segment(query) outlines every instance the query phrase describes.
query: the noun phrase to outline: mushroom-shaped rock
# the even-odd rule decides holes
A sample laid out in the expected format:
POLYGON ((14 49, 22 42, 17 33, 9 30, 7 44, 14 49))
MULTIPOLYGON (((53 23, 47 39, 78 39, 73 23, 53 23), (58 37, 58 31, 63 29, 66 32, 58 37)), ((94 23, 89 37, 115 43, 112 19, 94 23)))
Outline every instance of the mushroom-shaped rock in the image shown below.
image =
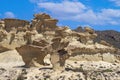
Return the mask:
POLYGON ((65 41, 67 42, 62 42, 65 40, 63 40, 59 37, 57 38, 55 38, 51 41, 54 43, 51 44, 53 51, 51 51, 51 62, 53 66, 53 69, 56 70, 60 69, 64 69, 64 65, 67 58, 68 60, 69 56, 68 52, 64 49, 68 46, 69 42, 65 41))
POLYGON ((38 14, 34 14, 35 19, 50 19, 50 16, 48 14, 44 13, 40 13, 38 14))
POLYGON ((88 33, 93 34, 95 32, 92 28, 88 27, 84 27, 85 32, 90 32, 88 33))
MULTIPOLYGON (((47 54, 46 51, 41 50, 44 48, 38 46, 30 45, 25 45, 17 48, 16 49, 20 55, 21 55, 26 67, 30 67, 30 66, 33 61, 31 60, 35 59, 35 61, 33 62, 37 61, 35 62, 41 64, 39 65, 44 65, 44 58, 47 54)), ((38 65, 33 65, 36 66, 38 65)), ((35 63, 33 63, 33 64, 34 64, 35 63)))

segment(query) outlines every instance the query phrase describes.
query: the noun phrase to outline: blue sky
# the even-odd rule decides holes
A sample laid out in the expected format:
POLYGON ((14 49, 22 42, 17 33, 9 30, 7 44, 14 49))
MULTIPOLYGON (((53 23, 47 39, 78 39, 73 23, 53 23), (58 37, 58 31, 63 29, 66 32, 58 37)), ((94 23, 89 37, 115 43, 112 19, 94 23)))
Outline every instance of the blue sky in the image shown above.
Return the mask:
POLYGON ((115 30, 120 31, 120 0, 0 0, 0 18, 16 18, 28 20, 30 21, 33 17, 33 14, 36 13, 45 12, 49 14, 54 18, 58 19, 59 21, 58 25, 63 26, 69 26, 73 29, 77 28, 79 26, 89 26, 97 30, 115 30))

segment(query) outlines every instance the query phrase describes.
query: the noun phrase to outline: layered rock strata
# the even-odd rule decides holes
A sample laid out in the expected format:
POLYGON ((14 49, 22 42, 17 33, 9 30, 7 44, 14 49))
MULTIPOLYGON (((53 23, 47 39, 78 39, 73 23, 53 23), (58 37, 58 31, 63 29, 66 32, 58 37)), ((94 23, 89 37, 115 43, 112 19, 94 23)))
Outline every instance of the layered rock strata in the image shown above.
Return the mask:
MULTIPOLYGON (((49 54, 50 54, 51 57, 50 58, 54 70, 60 69, 64 69, 65 63, 65 62, 68 58, 80 55, 80 56, 84 54, 85 56, 89 56, 93 55, 100 54, 99 56, 101 56, 108 53, 111 55, 113 55, 115 58, 116 59, 111 62, 118 62, 118 64, 120 60, 119 57, 119 50, 103 40, 99 43, 94 40, 97 36, 97 35, 94 30, 89 27, 86 27, 80 32, 79 33, 71 30, 68 26, 60 27, 56 25, 58 21, 57 19, 54 19, 49 15, 45 13, 41 13, 39 14, 35 14, 33 19, 31 23, 27 22, 29 21, 14 19, 5 19, 0 21, 0 44, 2 48, 6 48, 0 51, 4 50, 2 51, 12 50, 16 49, 19 54, 21 55, 26 67, 36 66, 45 65, 44 60, 45 56, 49 54)), ((101 59, 97 58, 101 61, 108 61, 109 63, 109 60, 101 59)))

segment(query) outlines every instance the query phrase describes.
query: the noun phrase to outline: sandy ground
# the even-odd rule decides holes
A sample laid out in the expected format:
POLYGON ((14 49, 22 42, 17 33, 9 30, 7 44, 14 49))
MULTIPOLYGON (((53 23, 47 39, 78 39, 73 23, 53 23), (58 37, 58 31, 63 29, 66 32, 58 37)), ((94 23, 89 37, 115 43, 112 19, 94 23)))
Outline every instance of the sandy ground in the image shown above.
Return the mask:
MULTIPOLYGON (((74 68, 72 69, 76 68, 80 68, 81 67, 85 70, 92 70, 107 69, 115 69, 113 70, 118 69, 120 68, 120 64, 115 63, 111 63, 102 61, 80 61, 77 59, 78 60, 74 59, 77 57, 74 58, 71 58, 67 60, 66 61, 65 67, 66 66, 68 68, 74 68)), ((18 54, 16 50, 10 50, 12 51, 8 51, 6 52, 0 53, 0 65, 1 67, 5 67, 8 68, 6 67, 10 68, 19 66, 23 66, 24 64, 24 63, 21 56, 18 54)), ((44 62, 48 64, 50 64, 49 68, 50 67, 51 69, 52 66, 49 59, 50 55, 47 55, 45 58, 44 62)))
POLYGON ((11 67, 24 65, 24 62, 22 61, 22 57, 18 54, 16 50, 12 50, 10 51, 5 52, 1 53, 0 54, 0 66, 6 67, 10 68, 11 67))
POLYGON ((20 67, 24 65, 24 62, 23 62, 21 57, 17 52, 16 50, 11 50, 13 51, 9 51, 2 53, 0 53, 0 80, 120 80, 120 64, 114 63, 110 63, 102 61, 80 61, 72 58, 67 60, 65 65, 66 69, 67 70, 61 71, 59 70, 55 71, 52 69, 52 65, 50 63, 49 59, 49 55, 46 57, 44 61, 49 64, 51 65, 49 66, 44 66, 40 68, 33 67, 29 68, 20 67))

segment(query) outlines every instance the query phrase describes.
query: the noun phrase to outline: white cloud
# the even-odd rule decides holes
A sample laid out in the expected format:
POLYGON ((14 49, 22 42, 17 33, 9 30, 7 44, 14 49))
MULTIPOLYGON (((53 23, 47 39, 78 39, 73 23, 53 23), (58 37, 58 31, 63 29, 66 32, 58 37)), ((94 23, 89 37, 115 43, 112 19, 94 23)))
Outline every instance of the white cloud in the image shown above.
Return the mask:
POLYGON ((85 5, 81 4, 83 3, 77 2, 64 1, 61 3, 56 3, 50 2, 38 3, 39 8, 44 8, 50 11, 54 12, 54 11, 58 13, 62 13, 65 14, 63 13, 75 14, 73 13, 77 14, 75 13, 80 13, 85 9, 86 9, 85 5))
POLYGON ((67 0, 64 0, 64 1, 57 3, 59 2, 55 3, 57 2, 43 2, 35 3, 38 5, 39 9, 43 9, 41 8, 45 9, 45 11, 49 13, 54 17, 62 20, 66 20, 77 21, 87 24, 94 25, 119 25, 120 23, 120 9, 102 9, 98 11, 100 12, 96 12, 92 9, 88 8, 90 6, 87 6, 81 3, 82 2, 75 1, 75 2, 67 0))
POLYGON ((117 5, 115 6, 120 6, 120 0, 110 0, 110 1, 115 3, 117 5))
POLYGON ((15 16, 13 12, 5 12, 4 15, 5 18, 15 18, 15 16))
POLYGON ((109 25, 107 24, 112 25, 118 25, 120 22, 120 10, 114 9, 104 9, 100 10, 100 12, 95 12, 92 10, 85 11, 84 13, 80 14, 77 15, 76 20, 80 20, 79 21, 94 25, 109 25))
POLYGON ((110 17, 117 17, 115 18, 120 17, 120 9, 102 9, 102 14, 100 15, 110 17))

